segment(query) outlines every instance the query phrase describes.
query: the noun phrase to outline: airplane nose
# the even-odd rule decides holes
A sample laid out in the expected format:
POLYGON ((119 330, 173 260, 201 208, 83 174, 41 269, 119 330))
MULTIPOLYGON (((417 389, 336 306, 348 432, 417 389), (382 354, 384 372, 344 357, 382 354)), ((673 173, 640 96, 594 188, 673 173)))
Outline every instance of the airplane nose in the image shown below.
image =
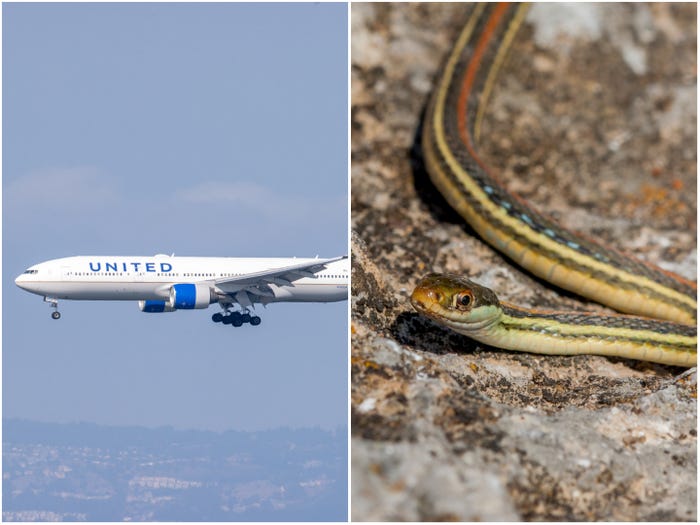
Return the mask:
POLYGON ((15 283, 18 287, 27 291, 34 292, 35 286, 35 280, 29 276, 25 274, 21 274, 15 279, 15 283))
POLYGON ((20 288, 31 293, 35 293, 37 294, 41 293, 38 284, 35 279, 32 279, 32 276, 21 274, 15 280, 15 284, 20 288))

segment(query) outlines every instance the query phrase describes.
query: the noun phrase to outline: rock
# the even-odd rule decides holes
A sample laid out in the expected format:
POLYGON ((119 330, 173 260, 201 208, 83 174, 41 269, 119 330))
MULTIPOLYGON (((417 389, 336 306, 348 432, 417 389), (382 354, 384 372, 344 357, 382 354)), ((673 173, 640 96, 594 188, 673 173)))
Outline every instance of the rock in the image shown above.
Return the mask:
MULTIPOLYGON (((520 270, 484 244, 445 203, 425 174, 415 141, 427 90, 464 18, 461 4, 353 4, 352 127, 352 340, 351 344, 352 514, 353 521, 492 521, 533 520, 696 521, 697 371, 596 356, 547 356, 508 352, 486 347, 438 326, 413 312, 407 300, 416 281, 429 271, 449 271, 477 278, 505 299, 525 306, 602 311, 607 309, 553 289, 520 270)), ((645 4, 624 4, 598 14, 596 30, 570 37, 564 46, 540 47, 533 42, 534 24, 547 22, 541 11, 521 30, 494 94, 482 133, 482 153, 511 188, 571 227, 694 279, 696 266, 695 107, 686 93, 695 89, 695 4, 676 4, 672 9, 645 4), (631 67, 620 40, 610 41, 611 27, 645 37, 630 41, 644 58, 644 68, 631 67), (678 112, 676 100, 691 105, 686 113, 678 112)))

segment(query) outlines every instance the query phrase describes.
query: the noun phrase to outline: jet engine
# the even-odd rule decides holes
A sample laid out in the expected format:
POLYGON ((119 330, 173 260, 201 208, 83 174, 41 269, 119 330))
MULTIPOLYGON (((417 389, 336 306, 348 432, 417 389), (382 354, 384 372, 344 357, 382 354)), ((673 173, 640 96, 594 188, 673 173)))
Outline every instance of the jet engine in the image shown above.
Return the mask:
POLYGON ((138 302, 139 308, 142 312, 153 313, 171 312, 175 311, 175 308, 172 308, 166 301, 148 300, 143 300, 138 302))
POLYGON ((217 297, 208 284, 175 284, 170 289, 170 297, 168 306, 174 309, 201 309, 206 308, 212 303, 216 301, 217 297))

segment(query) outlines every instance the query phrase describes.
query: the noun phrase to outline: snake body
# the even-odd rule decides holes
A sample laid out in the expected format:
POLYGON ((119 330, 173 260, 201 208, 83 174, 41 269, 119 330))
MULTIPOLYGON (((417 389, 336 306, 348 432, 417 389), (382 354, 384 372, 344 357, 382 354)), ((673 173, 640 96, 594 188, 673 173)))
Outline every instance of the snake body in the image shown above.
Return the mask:
POLYGON ((446 325, 491 345, 507 349, 556 354, 593 353, 690 366, 696 364, 696 285, 676 275, 599 244, 592 240, 565 229, 512 194, 501 184, 478 154, 476 144, 487 101, 511 43, 524 18, 527 6, 516 4, 476 4, 447 60, 428 107, 423 127, 422 148, 426 167, 432 181, 448 202, 487 243, 533 274, 555 285, 623 312, 645 317, 586 315, 562 312, 548 314, 511 305, 488 306, 500 309, 500 321, 491 323, 477 333, 467 328, 469 315, 481 317, 474 302, 467 310, 450 310, 457 316, 449 317, 437 295, 444 299, 447 289, 454 290, 450 297, 479 285, 454 278, 441 282, 441 292, 430 295, 428 285, 436 285, 436 276, 431 275, 419 284, 412 298, 413 305, 421 312, 446 325))

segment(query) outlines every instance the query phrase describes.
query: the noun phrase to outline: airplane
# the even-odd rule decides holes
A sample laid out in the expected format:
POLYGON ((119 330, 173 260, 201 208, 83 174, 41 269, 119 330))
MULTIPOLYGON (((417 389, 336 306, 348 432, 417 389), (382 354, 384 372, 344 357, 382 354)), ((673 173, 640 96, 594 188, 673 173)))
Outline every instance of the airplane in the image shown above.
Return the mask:
POLYGON ((249 310, 257 303, 265 305, 275 302, 332 302, 346 300, 349 276, 348 255, 331 258, 268 258, 190 257, 159 254, 153 256, 77 256, 54 259, 31 266, 15 279, 16 286, 43 297, 54 310, 50 317, 60 319, 57 300, 136 300, 142 312, 157 313, 206 308, 217 302, 223 311, 213 314, 212 322, 239 327, 246 323, 257 327, 262 319, 249 310))

